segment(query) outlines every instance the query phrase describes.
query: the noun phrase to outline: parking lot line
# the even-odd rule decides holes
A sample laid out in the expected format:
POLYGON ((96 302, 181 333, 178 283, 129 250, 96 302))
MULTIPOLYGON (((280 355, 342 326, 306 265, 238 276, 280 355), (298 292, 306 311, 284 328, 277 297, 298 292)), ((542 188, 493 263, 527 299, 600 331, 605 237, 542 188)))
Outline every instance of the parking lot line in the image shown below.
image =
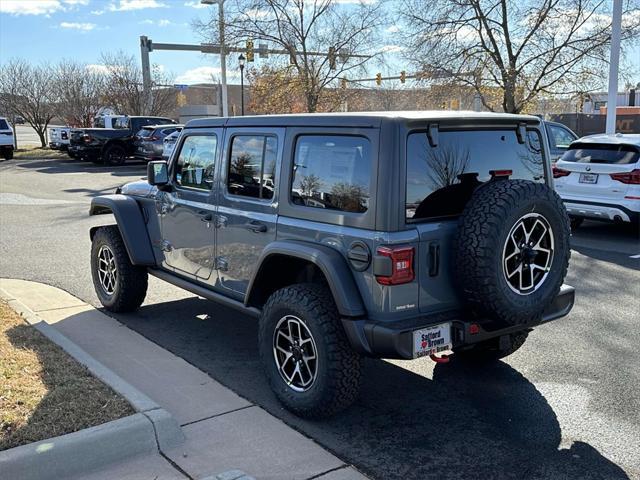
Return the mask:
POLYGON ((640 254, 635 254, 637 255, 632 255, 629 257, 635 259, 640 258, 640 254))

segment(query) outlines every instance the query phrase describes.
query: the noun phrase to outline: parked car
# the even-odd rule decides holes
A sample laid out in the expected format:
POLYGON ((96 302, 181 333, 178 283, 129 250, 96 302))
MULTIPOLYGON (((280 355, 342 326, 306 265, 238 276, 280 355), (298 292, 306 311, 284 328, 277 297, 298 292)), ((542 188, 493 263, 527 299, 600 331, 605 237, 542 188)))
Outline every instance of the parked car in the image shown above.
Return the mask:
POLYGON ((14 124, 17 125, 21 125, 25 124, 25 119, 21 116, 16 116, 14 119, 14 124))
POLYGON ((182 128, 178 128, 176 131, 166 136, 163 140, 163 148, 162 159, 169 159, 174 149, 180 135, 182 128))
POLYGON ((113 129, 97 128, 76 130, 72 131, 70 144, 73 154, 79 158, 91 160, 97 163, 102 163, 112 165, 122 165, 128 157, 132 157, 135 152, 135 134, 147 125, 166 124, 176 124, 173 120, 162 117, 140 116, 117 118, 113 129))
POLYGON ((70 127, 50 127, 49 130, 49 148, 56 150, 68 150, 69 145, 70 141, 71 129, 70 127))
POLYGON ((155 160, 163 158, 164 145, 164 141, 167 136, 173 133, 178 132, 182 129, 182 125, 171 124, 167 125, 162 125, 146 126, 137 132, 134 141, 135 151, 134 155, 136 159, 147 161, 155 160))
POLYGON ((186 124, 170 162, 155 161, 148 163, 148 181, 125 184, 117 194, 93 197, 89 214, 114 214, 116 224, 90 228, 92 277, 98 298, 107 311, 135 311, 146 297, 148 274, 259 319, 258 350, 271 387, 284 406, 299 415, 313 417, 328 416, 348 406, 357 397, 363 356, 406 359, 428 356, 439 362, 448 361, 447 353, 476 364, 505 357, 521 347, 532 328, 566 315, 573 307, 574 288, 562 284, 568 268, 570 227, 562 201, 553 189, 548 149, 540 119, 532 116, 467 112, 391 112, 387 113, 294 115, 198 119, 186 124))
POLYGON ((571 143, 579 138, 571 129, 560 123, 548 121, 544 122, 548 137, 550 148, 550 157, 552 162, 555 161, 565 153, 571 143))
POLYGON ((6 118, 0 116, 0 153, 4 159, 8 160, 13 158, 14 147, 15 143, 14 138, 14 132, 12 128, 6 118))
POLYGON ((553 167, 556 189, 562 198, 571 218, 572 228, 578 228, 585 218, 610 221, 638 223, 640 218, 640 134, 617 134, 613 135, 599 134, 584 137, 572 143, 566 152, 553 167))
MULTIPOLYGON (((68 155, 72 158, 77 158, 79 149, 82 147, 82 136, 84 133, 84 128, 77 128, 75 129, 71 129, 69 134, 70 140, 67 150, 68 155)), ((99 115, 94 118, 92 123, 94 130, 95 128, 102 129, 111 129, 115 128, 116 121, 127 116, 119 115, 105 114, 107 115, 99 115)), ((85 156, 87 160, 91 158, 85 156)))

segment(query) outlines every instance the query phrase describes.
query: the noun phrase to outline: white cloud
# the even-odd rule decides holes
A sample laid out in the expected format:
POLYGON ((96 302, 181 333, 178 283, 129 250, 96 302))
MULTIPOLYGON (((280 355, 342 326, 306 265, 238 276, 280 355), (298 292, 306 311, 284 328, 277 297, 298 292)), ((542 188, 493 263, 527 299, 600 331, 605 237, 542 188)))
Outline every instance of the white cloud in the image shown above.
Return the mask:
POLYGON ((139 24, 144 25, 156 25, 161 27, 174 26, 187 26, 187 24, 185 23, 176 23, 171 21, 167 19, 154 20, 150 19, 145 19, 147 20, 140 21, 139 24))
POLYGON ((385 32, 388 33, 395 33, 399 32, 400 28, 400 27, 396 25, 393 25, 385 29, 385 32))
POLYGON ((76 5, 87 5, 90 0, 0 0, 0 13, 6 13, 16 15, 49 15, 56 12, 67 10, 67 7, 72 7, 76 5))
POLYGON ((104 74, 108 73, 108 69, 105 65, 101 64, 90 64, 85 67, 89 72, 94 73, 99 73, 104 74))
POLYGON ((167 5, 157 0, 119 0, 118 4, 113 3, 109 5, 109 11, 128 11, 145 9, 154 8, 162 8, 167 7, 167 5))
POLYGON ((103 10, 94 10, 90 12, 93 15, 99 16, 104 14, 106 12, 103 10))
MULTIPOLYGON (((198 67, 186 71, 176 77, 174 82, 178 84, 215 83, 220 76, 220 67, 215 67, 204 66, 198 67)), ((227 81, 239 81, 239 73, 232 70, 227 70, 227 81)))
POLYGON ((192 0, 185 2, 184 5, 185 6, 197 9, 201 9, 209 7, 209 5, 203 4, 198 0, 192 0))
POLYGON ((64 7, 61 1, 57 0, 41 0, 35 1, 13 0, 0 0, 0 13, 7 13, 15 15, 47 15, 63 9, 64 7))
POLYGON ((89 23, 87 22, 83 23, 79 22, 62 22, 59 26, 66 29, 73 29, 83 31, 85 32, 93 30, 97 25, 93 23, 89 23))
POLYGON ((401 46, 397 45, 386 45, 381 48, 382 53, 383 52, 391 53, 403 51, 405 49, 401 46))

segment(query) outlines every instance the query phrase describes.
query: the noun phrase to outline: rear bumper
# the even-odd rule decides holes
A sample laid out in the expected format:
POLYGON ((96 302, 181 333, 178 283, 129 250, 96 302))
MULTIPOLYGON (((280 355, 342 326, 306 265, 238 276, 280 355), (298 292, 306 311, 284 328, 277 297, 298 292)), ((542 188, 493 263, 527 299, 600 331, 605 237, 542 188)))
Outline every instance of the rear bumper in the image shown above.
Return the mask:
POLYGON ((625 201, 625 204, 621 204, 597 202, 586 201, 571 199, 564 199, 565 208, 571 216, 610 221, 628 222, 635 223, 640 219, 640 212, 637 210, 640 205, 640 200, 633 200, 625 201))
POLYGON ((415 358, 413 350, 413 331, 446 322, 452 322, 452 335, 453 347, 457 348, 510 334, 518 331, 527 330, 539 325, 562 317, 568 314, 573 307, 575 295, 575 289, 568 285, 563 285, 558 295, 544 313, 541 320, 533 323, 509 327, 499 327, 489 321, 479 321, 461 318, 460 312, 454 312, 422 317, 394 322, 377 322, 366 319, 343 319, 342 323, 352 347, 358 352, 365 355, 380 358, 411 359, 415 358), (470 326, 475 323, 479 324, 479 332, 475 334, 470 334, 470 326))

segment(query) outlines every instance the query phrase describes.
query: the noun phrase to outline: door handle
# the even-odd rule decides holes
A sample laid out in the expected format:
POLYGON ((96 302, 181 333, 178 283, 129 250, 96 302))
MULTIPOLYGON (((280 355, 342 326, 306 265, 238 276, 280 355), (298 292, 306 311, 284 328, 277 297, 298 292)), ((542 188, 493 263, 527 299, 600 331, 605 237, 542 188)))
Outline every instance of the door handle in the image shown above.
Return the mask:
POLYGON ((199 211, 198 213, 201 217, 201 221, 204 222, 211 222, 213 218, 213 217, 212 213, 204 211, 199 211))
POLYGON ((257 221, 252 221, 246 224, 246 228, 254 232, 255 233, 264 233, 268 231, 267 225, 257 221))

